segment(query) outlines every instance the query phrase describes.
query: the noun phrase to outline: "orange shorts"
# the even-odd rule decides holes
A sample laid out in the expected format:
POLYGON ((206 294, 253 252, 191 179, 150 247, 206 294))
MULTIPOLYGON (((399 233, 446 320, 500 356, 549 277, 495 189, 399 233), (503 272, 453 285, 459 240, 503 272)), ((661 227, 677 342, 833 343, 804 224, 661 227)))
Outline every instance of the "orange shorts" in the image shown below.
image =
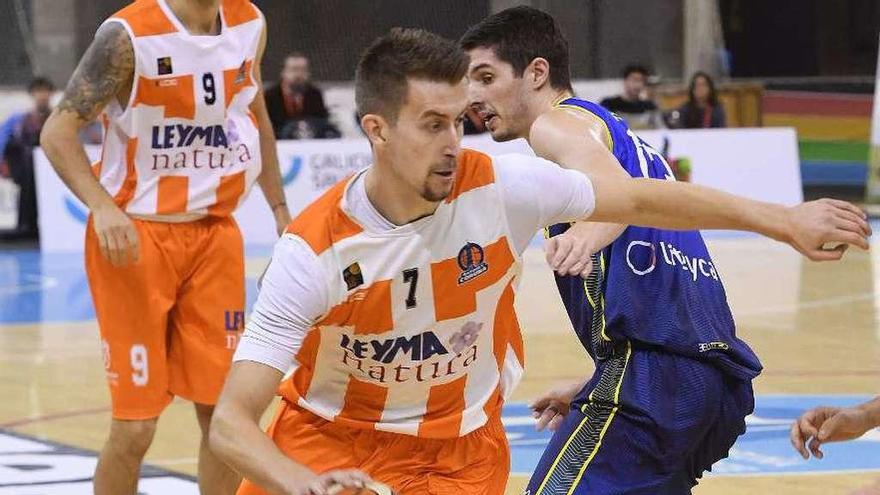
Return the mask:
MULTIPOLYGON (((381 431, 352 429, 329 422, 283 399, 275 418, 267 433, 285 455, 319 473, 337 469, 359 468, 376 480, 391 486, 399 495, 503 495, 509 477, 510 463, 509 448, 500 417, 495 414, 486 425, 463 437, 445 440, 427 439, 381 431)), ((238 495, 267 495, 264 490, 245 480, 238 491, 238 495)))
POLYGON ((157 417, 176 395, 197 403, 215 405, 230 366, 237 339, 244 325, 245 287, 243 240, 234 218, 210 218, 186 223, 168 223, 133 220, 139 235, 140 253, 138 264, 115 268, 101 253, 91 220, 88 225, 85 246, 86 268, 101 335, 105 367, 111 393, 113 417, 117 419, 149 419, 157 417))

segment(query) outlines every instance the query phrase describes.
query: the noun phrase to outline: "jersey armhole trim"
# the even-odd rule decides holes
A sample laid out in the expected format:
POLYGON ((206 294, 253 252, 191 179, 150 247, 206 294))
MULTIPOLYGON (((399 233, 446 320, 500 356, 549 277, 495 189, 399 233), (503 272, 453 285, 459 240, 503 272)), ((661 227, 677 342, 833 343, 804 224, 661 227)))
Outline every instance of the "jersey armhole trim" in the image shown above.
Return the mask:
MULTIPOLYGON (((130 112, 136 98, 139 85, 138 64, 139 66, 139 56, 135 41, 136 38, 130 25, 124 19, 117 17, 110 17, 101 24, 101 27, 112 22, 118 23, 122 25, 128 34, 131 44, 133 56, 132 82, 129 97, 124 108, 122 108, 122 112, 116 120, 122 120, 130 112)), ((119 103, 117 98, 117 103, 119 103)))
POLYGON ((602 124, 606 141, 605 143, 609 150, 613 151, 614 147, 614 141, 607 123, 595 113, 589 110, 579 106, 562 103, 559 103, 556 108, 572 109, 573 110, 579 111, 602 124))

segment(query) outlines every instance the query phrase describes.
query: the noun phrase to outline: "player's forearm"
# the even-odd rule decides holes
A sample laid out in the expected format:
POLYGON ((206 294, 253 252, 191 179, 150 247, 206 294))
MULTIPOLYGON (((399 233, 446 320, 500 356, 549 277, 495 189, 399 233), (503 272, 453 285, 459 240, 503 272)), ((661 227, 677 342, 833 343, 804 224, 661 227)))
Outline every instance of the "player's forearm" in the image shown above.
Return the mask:
POLYGON ((217 410, 211 424, 210 437, 211 450, 221 459, 247 479, 263 488, 273 495, 287 495, 292 493, 294 484, 313 478, 315 474, 307 468, 286 457, 260 428, 256 419, 249 417, 245 412, 237 412, 228 407, 217 410))
POLYGON ((874 427, 880 427, 880 396, 872 400, 857 407, 860 409, 866 414, 869 420, 870 424, 874 427))
POLYGON ((593 179, 596 190, 596 211, 591 220, 625 222, 630 224, 677 230, 704 229, 730 229, 756 232, 777 240, 786 242, 790 239, 789 224, 789 209, 780 205, 750 200, 708 187, 685 183, 653 179, 613 180, 593 179))
POLYGON ((53 115, 46 123, 41 134, 41 146, 46 155, 56 172, 62 180, 75 195, 93 211, 106 207, 114 205, 113 199, 103 187, 95 176, 91 168, 88 157, 78 139, 77 134, 78 129, 58 120, 64 120, 64 116, 53 115))
POLYGON ((277 144, 272 126, 265 108, 262 93, 256 96, 259 100, 252 105, 252 109, 257 117, 262 161, 261 172, 257 179, 266 200, 273 213, 280 209, 287 213, 288 210, 284 192, 277 151, 277 144))
POLYGON ((572 226, 570 231, 574 234, 589 241, 589 246, 590 254, 596 253, 609 245, 620 236, 627 226, 622 224, 594 222, 578 222, 572 226))
POLYGON ((287 209, 275 144, 275 140, 265 138, 261 136, 261 150, 263 157, 262 169, 258 178, 258 182, 269 206, 274 211, 279 208, 287 209))

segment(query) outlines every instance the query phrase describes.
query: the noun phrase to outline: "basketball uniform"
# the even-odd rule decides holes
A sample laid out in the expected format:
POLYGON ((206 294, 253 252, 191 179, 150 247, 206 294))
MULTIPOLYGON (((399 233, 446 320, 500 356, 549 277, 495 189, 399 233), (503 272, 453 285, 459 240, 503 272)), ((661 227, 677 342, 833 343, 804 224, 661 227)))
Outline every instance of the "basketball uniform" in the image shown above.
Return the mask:
MULTIPOLYGON (((594 270, 586 280, 575 276, 556 276, 557 286, 577 336, 596 364, 595 374, 574 399, 569 413, 552 439, 528 485, 527 494, 688 494, 701 474, 724 456, 745 428, 744 419, 754 408, 751 380, 759 374, 762 365, 749 347, 735 336, 735 327, 721 279, 699 231, 670 231, 630 226, 609 246, 593 256, 594 270)), ((620 118, 596 104, 570 97, 557 106, 588 114, 604 122, 614 155, 630 176, 674 180, 672 172, 664 158, 632 132, 620 118)), ((565 232, 571 224, 557 224, 547 230, 551 237, 565 232)))
MULTIPOLYGON (((364 171, 331 189, 297 217, 279 242, 261 285, 261 292, 234 360, 258 361, 285 373, 293 361, 293 373, 280 385, 281 405, 268 434, 284 454, 317 472, 356 467, 401 493, 438 494, 498 494, 504 492, 510 468, 509 450, 500 418, 502 404, 521 378, 524 363, 522 339, 514 308, 514 292, 521 269, 521 254, 541 225, 589 216, 593 206, 592 186, 586 176, 535 157, 512 155, 493 158, 468 149, 460 155, 452 192, 432 215, 402 226, 390 225, 366 199, 364 171), (539 194, 550 187, 555 195, 539 194)), ((246 480, 238 493, 248 495, 266 493, 246 480)))
POLYGON ((94 172, 119 207, 132 217, 140 242, 140 261, 117 268, 101 255, 91 220, 86 231, 86 266, 101 333, 106 372, 110 386, 114 419, 154 419, 176 394, 197 403, 215 404, 245 319, 243 240, 231 213, 243 199, 260 172, 261 164, 257 124, 248 107, 258 92, 252 71, 264 25, 263 15, 247 0, 224 0, 220 9, 221 29, 217 36, 192 36, 163 0, 138 0, 104 21, 123 25, 133 44, 135 67, 130 99, 122 105, 113 100, 103 114, 104 140, 100 161, 93 165, 94 172))

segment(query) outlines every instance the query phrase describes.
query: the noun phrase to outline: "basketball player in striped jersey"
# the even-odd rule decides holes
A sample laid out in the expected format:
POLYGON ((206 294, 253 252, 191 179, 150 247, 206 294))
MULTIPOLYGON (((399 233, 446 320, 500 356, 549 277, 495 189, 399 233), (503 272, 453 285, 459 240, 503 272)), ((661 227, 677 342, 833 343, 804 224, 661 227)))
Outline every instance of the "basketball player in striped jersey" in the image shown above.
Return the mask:
MULTIPOLYGON (((211 447, 246 478, 238 494, 323 494, 334 483, 355 487, 373 478, 404 494, 503 494, 510 469, 509 451, 501 420, 501 407, 523 373, 523 345, 513 305, 524 249, 541 226, 586 218, 678 228, 705 226, 779 232, 785 219, 794 218, 806 228, 790 241, 813 248, 847 233, 811 208, 790 209, 746 200, 690 184, 612 176, 594 179, 532 155, 491 156, 460 148, 462 122, 467 110, 467 56, 455 43, 421 30, 396 29, 375 41, 362 56, 356 74, 356 101, 362 127, 371 144, 373 164, 327 191, 293 221, 277 244, 212 422, 211 447), (267 433, 262 432, 258 422, 277 390, 283 400, 267 433)), ((579 155, 559 156, 564 167, 586 169, 579 155)))
MULTIPOLYGON (((529 483, 526 494, 609 494, 679 495, 689 493, 703 472, 724 456, 745 428, 744 420, 754 406, 751 382, 762 369, 759 361, 748 345, 737 337, 721 278, 699 232, 650 228, 639 222, 629 225, 566 222, 550 226, 547 254, 564 304, 579 339, 597 366, 593 376, 543 396, 533 404, 539 425, 557 430, 529 483)), ((530 7, 514 7, 490 16, 470 29, 460 41, 471 57, 470 98, 496 141, 526 138, 538 155, 558 161, 580 157, 594 182, 611 177, 647 178, 670 185, 675 179, 663 156, 635 135, 623 120, 596 104, 574 97, 569 74, 567 43, 551 15, 530 7)), ((788 243, 813 260, 838 260, 850 243, 866 249, 870 231, 863 213, 848 203, 822 200, 787 209, 769 208, 763 215, 769 223, 765 234, 788 243), (831 238, 846 244, 830 251, 822 249, 822 238, 807 234, 817 218, 827 215, 841 228, 831 238)), ((690 205, 684 202, 678 215, 690 215, 690 205)), ((756 213, 769 205, 750 210, 756 213)))
POLYGON ((135 494, 141 461, 152 440, 158 417, 175 395, 193 401, 203 437, 199 457, 199 483, 202 493, 221 494, 234 492, 239 477, 206 448, 210 419, 243 324, 245 303, 243 241, 231 214, 258 180, 280 233, 289 220, 278 168, 274 138, 262 97, 259 67, 266 40, 264 16, 247 0, 139 0, 118 11, 102 24, 71 79, 62 100, 43 129, 42 145, 59 175, 91 211, 86 234, 86 267, 101 334, 106 375, 110 386, 113 420, 95 472, 95 494, 135 494), (105 128, 101 159, 91 167, 77 138, 77 131, 100 115, 105 128))

